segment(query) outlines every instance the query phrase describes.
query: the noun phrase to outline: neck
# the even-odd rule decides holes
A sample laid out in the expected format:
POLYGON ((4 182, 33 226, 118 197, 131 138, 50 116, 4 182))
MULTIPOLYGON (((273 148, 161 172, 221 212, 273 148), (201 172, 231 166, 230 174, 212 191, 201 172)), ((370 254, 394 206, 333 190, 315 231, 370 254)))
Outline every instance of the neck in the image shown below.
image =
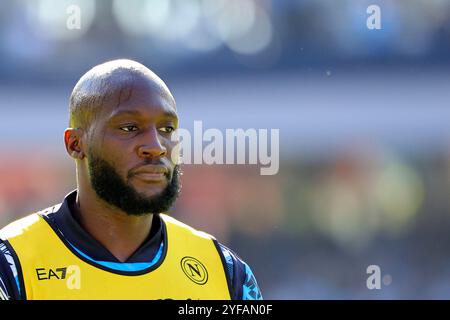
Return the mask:
POLYGON ((77 195, 75 214, 81 226, 93 237, 121 262, 125 261, 142 245, 149 235, 152 225, 153 215, 151 214, 140 216, 132 216, 108 204, 98 197, 93 190, 90 192, 83 192, 79 187, 77 195))

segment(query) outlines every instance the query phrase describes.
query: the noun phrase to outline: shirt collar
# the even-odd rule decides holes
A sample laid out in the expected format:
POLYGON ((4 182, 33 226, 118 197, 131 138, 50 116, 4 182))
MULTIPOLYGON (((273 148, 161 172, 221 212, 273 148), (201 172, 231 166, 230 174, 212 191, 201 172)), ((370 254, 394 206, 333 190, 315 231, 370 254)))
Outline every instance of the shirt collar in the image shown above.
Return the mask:
MULTIPOLYGON (((96 260, 116 262, 120 262, 117 258, 87 232, 78 222, 74 216, 71 209, 75 204, 77 193, 77 189, 65 196, 60 208, 55 212, 47 215, 53 227, 58 229, 61 234, 73 245, 82 252, 96 260)), ((129 263, 134 262, 146 262, 151 261, 159 249, 163 236, 162 218, 156 213, 153 218, 152 225, 148 238, 145 241, 125 262, 129 263)))

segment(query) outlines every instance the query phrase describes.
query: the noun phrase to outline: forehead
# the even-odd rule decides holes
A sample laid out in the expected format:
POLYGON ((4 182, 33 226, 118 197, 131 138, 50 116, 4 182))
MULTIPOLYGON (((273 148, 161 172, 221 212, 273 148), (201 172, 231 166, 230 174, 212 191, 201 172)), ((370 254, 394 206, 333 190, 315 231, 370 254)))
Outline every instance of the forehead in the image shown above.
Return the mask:
POLYGON ((145 119, 151 119, 168 118, 177 119, 177 115, 175 103, 169 92, 163 88, 151 83, 139 83, 122 87, 114 92, 103 110, 101 118, 106 121, 111 121, 125 117, 133 117, 145 119))

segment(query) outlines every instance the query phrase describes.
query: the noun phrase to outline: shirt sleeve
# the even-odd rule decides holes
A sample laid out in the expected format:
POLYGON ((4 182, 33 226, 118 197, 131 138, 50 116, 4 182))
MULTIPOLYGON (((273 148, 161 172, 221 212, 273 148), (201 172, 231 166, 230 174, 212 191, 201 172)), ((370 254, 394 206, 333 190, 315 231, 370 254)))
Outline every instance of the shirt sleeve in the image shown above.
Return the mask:
POLYGON ((255 277, 249 265, 245 262, 234 252, 232 250, 221 244, 219 244, 221 251, 225 258, 227 266, 227 271, 231 281, 232 300, 262 300, 263 298, 255 277))
POLYGON ((0 300, 16 300, 20 299, 17 271, 15 263, 9 251, 4 243, 0 239, 0 300))
POLYGON ((0 275, 0 300, 10 300, 10 296, 5 284, 3 280, 1 279, 3 278, 1 274, 0 275))

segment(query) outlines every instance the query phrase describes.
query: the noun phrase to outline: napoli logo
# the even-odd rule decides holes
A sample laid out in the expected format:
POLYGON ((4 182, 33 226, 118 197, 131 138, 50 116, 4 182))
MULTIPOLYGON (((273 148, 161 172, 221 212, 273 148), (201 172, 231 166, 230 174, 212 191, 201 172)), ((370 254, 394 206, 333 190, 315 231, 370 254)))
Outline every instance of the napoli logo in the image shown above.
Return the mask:
POLYGON ((208 280, 208 273, 206 267, 198 260, 192 257, 187 256, 181 259, 181 267, 186 276, 192 281, 197 284, 201 285, 205 284, 208 280))

